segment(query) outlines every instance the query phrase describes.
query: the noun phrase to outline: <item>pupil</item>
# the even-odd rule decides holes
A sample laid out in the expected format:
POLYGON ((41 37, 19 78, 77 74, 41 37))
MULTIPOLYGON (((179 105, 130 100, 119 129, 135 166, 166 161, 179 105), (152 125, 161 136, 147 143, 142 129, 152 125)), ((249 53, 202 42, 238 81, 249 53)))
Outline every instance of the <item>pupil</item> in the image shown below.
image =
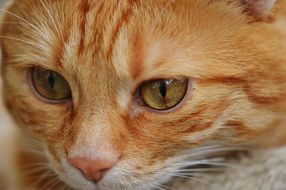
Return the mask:
POLYGON ((48 82, 50 87, 53 89, 55 85, 55 74, 51 72, 50 71, 48 78, 48 82))
POLYGON ((159 90, 160 90, 161 95, 165 98, 167 93, 166 84, 165 82, 160 82, 159 90))

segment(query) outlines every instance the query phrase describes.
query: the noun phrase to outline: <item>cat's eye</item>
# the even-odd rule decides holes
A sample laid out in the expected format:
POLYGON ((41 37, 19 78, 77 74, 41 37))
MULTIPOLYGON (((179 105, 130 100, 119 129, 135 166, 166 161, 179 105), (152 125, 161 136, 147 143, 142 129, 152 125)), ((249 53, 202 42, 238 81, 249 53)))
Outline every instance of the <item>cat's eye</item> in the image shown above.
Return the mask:
POLYGON ((144 83, 140 88, 140 94, 141 98, 147 106, 153 109, 158 110, 167 110, 173 108, 179 104, 183 99, 185 96, 188 89, 189 84, 189 80, 184 79, 180 80, 172 79, 165 80, 161 79, 163 80, 155 80, 147 82, 144 83))
POLYGON ((71 90, 69 85, 65 79, 59 74, 58 73, 51 70, 40 68, 33 68, 31 71, 31 80, 34 88, 39 95, 48 100, 55 101, 60 101, 68 99, 71 97, 71 90))

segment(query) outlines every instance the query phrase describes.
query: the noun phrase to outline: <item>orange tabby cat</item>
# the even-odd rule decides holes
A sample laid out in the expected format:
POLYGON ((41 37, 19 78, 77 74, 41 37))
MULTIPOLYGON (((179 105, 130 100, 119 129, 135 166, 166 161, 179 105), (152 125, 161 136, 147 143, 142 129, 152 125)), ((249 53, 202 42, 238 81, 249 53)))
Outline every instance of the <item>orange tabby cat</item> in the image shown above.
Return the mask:
POLYGON ((17 189, 84 189, 88 190, 147 189, 164 189, 163 183, 182 172, 182 168, 200 165, 219 165, 219 160, 207 156, 236 147, 272 147, 286 144, 286 0, 227 0, 75 0, 71 1, 57 0, 16 0, 5 12, 1 32, 1 42, 3 50, 3 60, 4 98, 7 107, 18 126, 20 134, 17 149, 17 189))

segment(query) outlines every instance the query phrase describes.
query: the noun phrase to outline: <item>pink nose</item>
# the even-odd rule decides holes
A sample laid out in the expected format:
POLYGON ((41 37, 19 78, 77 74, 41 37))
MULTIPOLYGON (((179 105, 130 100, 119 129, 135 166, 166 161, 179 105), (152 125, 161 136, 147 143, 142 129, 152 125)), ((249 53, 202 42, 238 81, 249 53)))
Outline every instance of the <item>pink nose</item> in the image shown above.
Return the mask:
POLYGON ((118 157, 114 158, 102 158, 94 160, 90 160, 83 158, 81 158, 69 159, 69 162, 75 167, 79 169, 80 169, 87 179, 97 182, 99 182, 103 177, 105 173, 115 165, 118 159, 118 157))

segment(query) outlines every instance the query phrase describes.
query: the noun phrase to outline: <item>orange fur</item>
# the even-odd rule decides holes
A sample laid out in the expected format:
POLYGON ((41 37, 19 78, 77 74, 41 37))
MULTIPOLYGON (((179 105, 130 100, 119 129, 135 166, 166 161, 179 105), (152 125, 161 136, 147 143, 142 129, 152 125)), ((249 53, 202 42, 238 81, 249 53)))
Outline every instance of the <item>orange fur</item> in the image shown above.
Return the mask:
MULTIPOLYGON (((42 158, 24 154, 19 149, 19 163, 32 163, 31 158, 51 163, 52 170, 62 177, 63 182, 54 186, 67 185, 68 175, 62 161, 67 159, 68 154, 79 150, 116 152, 120 154, 122 163, 127 164, 131 171, 125 177, 137 176, 144 183, 149 183, 148 179, 144 178, 144 173, 148 176, 163 168, 166 160, 182 151, 202 146, 209 143, 220 142, 228 146, 243 145, 258 147, 271 147, 285 144, 286 84, 286 0, 278 0, 271 15, 257 19, 243 12, 242 7, 228 1, 186 0, 167 1, 143 0, 106 1, 78 0, 71 1, 53 0, 40 1, 26 0, 18 0, 7 9, 20 17, 6 13, 4 17, 1 31, 4 63, 3 67, 4 93, 6 105, 19 127, 23 136, 40 139, 42 146, 36 149, 47 151, 48 157, 42 158), (164 113, 151 111, 137 104, 134 97, 140 84, 151 79, 190 77, 192 85, 186 101, 176 110, 164 113), (49 104, 36 97, 29 86, 27 70, 31 66, 43 67, 54 70, 63 75, 69 83, 73 92, 73 102, 58 104, 49 104)), ((20 188, 28 187, 34 179, 26 176, 21 179, 20 188)), ((47 188, 41 180, 35 187, 39 189, 47 188)), ((32 174, 38 176, 41 172, 32 174)))

